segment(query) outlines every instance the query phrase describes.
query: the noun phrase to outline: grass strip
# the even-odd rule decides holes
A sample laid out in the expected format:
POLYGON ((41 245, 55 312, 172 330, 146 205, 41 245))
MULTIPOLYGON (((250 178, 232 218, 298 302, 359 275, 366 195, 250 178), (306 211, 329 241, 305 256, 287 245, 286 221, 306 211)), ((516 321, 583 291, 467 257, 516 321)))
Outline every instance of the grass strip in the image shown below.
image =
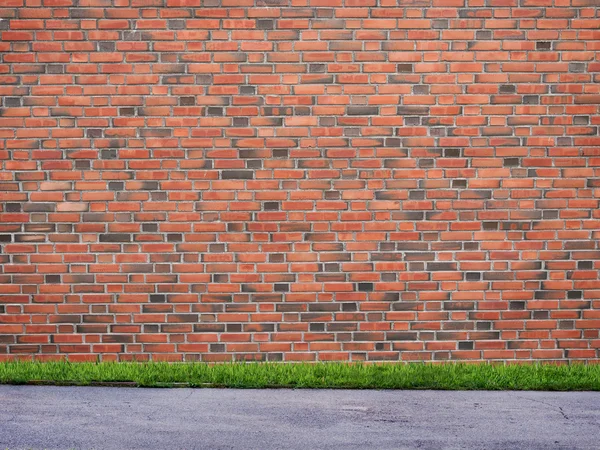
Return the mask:
POLYGON ((97 363, 38 362, 1 362, 0 367, 0 384, 108 385, 147 387, 216 387, 239 388, 308 388, 393 389, 478 390, 540 390, 551 391, 600 390, 600 365, 571 364, 567 365, 539 364, 500 365, 484 364, 371 364, 349 363, 230 363, 218 364, 149 362, 145 363, 113 362, 97 363))

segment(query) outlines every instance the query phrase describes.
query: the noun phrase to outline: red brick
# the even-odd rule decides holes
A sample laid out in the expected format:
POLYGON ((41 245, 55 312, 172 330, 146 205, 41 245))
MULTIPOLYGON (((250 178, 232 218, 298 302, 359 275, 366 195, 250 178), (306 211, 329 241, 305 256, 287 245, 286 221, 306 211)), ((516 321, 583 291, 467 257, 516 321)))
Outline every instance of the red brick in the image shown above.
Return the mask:
POLYGON ((166 6, 135 0, 125 9, 109 2, 79 18, 71 0, 45 0, 42 6, 9 0, 14 10, 1 33, 0 97, 0 334, 10 337, 1 359, 133 360, 354 360, 376 361, 515 360, 592 361, 600 359, 598 282, 600 222, 598 191, 600 183, 599 93, 595 86, 600 65, 593 60, 600 47, 596 8, 579 1, 566 8, 545 0, 474 4, 463 14, 464 0, 433 0, 427 9, 414 8, 414 1, 384 2, 379 9, 375 0, 314 0, 286 8, 264 8, 263 0, 223 0, 219 7, 206 7, 198 0, 168 0, 166 6))

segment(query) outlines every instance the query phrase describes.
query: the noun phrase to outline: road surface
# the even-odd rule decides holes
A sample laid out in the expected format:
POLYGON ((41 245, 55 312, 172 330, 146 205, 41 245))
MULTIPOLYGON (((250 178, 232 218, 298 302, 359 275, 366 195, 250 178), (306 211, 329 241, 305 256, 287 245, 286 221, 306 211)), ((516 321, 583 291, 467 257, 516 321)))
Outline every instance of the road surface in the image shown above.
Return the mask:
POLYGON ((94 387, 0 386, 0 449, 345 449, 556 449, 596 449, 600 447, 600 392, 552 393, 548 392, 305 390, 162 389, 94 387))

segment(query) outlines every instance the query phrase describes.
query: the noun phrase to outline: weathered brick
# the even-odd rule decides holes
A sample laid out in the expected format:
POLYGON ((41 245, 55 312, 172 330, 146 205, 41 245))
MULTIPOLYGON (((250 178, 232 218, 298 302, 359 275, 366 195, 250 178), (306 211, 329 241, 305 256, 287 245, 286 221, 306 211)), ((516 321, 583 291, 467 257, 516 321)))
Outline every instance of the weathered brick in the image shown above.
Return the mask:
POLYGON ((131 3, 126 10, 109 1, 96 8, 31 2, 26 17, 1 21, 3 64, 0 80, 0 302, 2 351, 10 358, 42 356, 49 346, 31 343, 29 334, 49 339, 54 354, 74 359, 135 358, 209 361, 243 359, 286 361, 299 359, 422 360, 505 359, 597 361, 599 248, 599 112, 597 7, 587 2, 495 2, 392 2, 375 9, 377 1, 321 1, 315 6, 292 5, 289 0, 193 1, 131 3))

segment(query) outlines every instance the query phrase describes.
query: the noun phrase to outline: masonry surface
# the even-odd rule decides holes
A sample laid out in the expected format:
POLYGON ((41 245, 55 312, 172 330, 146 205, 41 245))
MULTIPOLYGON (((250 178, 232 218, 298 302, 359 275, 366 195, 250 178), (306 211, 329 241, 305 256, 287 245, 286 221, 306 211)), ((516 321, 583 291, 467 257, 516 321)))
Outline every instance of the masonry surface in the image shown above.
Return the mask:
POLYGON ((600 136, 600 5, 590 0, 0 0, 0 358, 222 361, 249 359, 276 361, 600 360, 600 136))

